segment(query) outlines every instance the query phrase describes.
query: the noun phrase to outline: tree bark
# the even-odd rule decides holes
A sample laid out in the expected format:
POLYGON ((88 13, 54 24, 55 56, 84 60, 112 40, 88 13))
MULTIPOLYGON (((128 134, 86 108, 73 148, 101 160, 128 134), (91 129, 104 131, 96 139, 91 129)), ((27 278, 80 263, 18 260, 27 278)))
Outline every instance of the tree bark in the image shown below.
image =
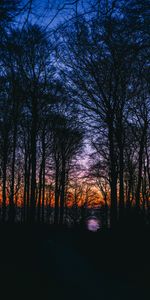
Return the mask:
POLYGON ((33 97, 32 102, 32 118, 31 135, 31 187, 30 204, 30 223, 34 223, 35 219, 35 215, 36 197, 36 148, 37 130, 37 105, 36 101, 37 101, 35 97, 33 97))
POLYGON ((39 177, 39 187, 38 200, 38 204, 37 219, 38 223, 40 223, 41 219, 41 202, 42 188, 42 164, 41 162, 39 177))
POLYGON ((43 148, 42 167, 42 171, 43 169, 42 176, 42 223, 44 223, 45 218, 44 213, 45 215, 45 166, 46 168, 45 163, 45 151, 46 153, 45 149, 46 151, 45 146, 45 130, 43 133, 42 150, 43 148))
POLYGON ((2 221, 5 222, 6 218, 6 186, 7 170, 7 148, 5 152, 4 150, 3 163, 3 169, 2 167, 3 172, 2 185, 2 221))
POLYGON ((144 149, 144 143, 146 134, 146 130, 144 127, 143 131, 140 144, 139 157, 138 162, 139 160, 138 171, 138 179, 136 191, 136 207, 138 211, 140 208, 140 194, 141 190, 142 176, 143 159, 144 149))
POLYGON ((62 159, 62 166, 61 181, 61 187, 60 202, 60 217, 59 224, 61 225, 63 224, 64 214, 64 208, 65 192, 65 174, 66 170, 64 169, 66 169, 65 164, 65 159, 62 159))
POLYGON ((119 216, 120 220, 123 219, 124 215, 124 149, 123 144, 122 137, 120 137, 119 152, 119 216))
POLYGON ((109 148, 110 166, 110 181, 111 195, 111 199, 110 216, 110 223, 111 227, 115 227, 117 222, 117 180, 116 163, 116 158, 114 146, 114 131, 112 121, 110 121, 108 129, 109 131, 109 148))
POLYGON ((26 213, 27 197, 27 152, 25 149, 25 157, 24 161, 25 159, 24 168, 24 187, 23 202, 23 221, 25 224, 26 220, 26 213))
POLYGON ((15 170, 16 156, 16 152, 17 136, 17 124, 16 122, 14 126, 13 143, 13 152, 12 159, 11 176, 11 185, 10 194, 9 211, 9 220, 12 224, 14 222, 15 218, 15 211, 14 196, 14 192, 15 176, 15 170))
POLYGON ((58 225, 59 209, 59 166, 57 161, 56 163, 55 178, 55 204, 54 219, 54 224, 57 225, 58 225))

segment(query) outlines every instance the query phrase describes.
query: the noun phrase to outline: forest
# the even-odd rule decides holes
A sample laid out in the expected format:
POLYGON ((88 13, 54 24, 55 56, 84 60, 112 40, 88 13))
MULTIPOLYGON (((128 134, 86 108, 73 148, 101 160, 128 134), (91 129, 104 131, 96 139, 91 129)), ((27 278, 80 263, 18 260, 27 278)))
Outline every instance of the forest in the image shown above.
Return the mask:
POLYGON ((72 226, 83 224, 92 211, 97 211, 103 227, 113 227, 124 220, 131 219, 137 216, 144 224, 149 225, 150 219, 150 74, 150 0, 105 0, 77 1, 0 0, 0 149, 0 223, 14 223, 33 224, 38 223, 72 226))
POLYGON ((0 299, 33 300, 41 299, 46 300, 146 300, 150 299, 150 258, 150 119, 150 0, 0 0, 0 299))

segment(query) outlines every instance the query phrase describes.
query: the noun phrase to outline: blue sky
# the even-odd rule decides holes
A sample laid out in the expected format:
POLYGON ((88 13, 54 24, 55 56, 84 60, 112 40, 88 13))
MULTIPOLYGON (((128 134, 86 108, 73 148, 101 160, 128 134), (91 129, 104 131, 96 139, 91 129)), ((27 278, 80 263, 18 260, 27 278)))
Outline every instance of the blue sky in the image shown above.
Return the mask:
MULTIPOLYGON (((75 12, 76 7, 75 2, 75 0, 32 0, 32 9, 30 15, 29 17, 28 15, 28 21, 30 21, 33 23, 38 23, 38 24, 43 26, 44 27, 52 28, 58 24, 59 23, 67 20, 71 18, 75 12)), ((78 0, 78 10, 83 11, 86 9, 90 0, 78 0)), ((22 25, 23 24, 25 19, 26 19, 27 14, 19 16, 19 21, 22 25)), ((23 0, 24 4, 28 2, 28 0, 23 0)))

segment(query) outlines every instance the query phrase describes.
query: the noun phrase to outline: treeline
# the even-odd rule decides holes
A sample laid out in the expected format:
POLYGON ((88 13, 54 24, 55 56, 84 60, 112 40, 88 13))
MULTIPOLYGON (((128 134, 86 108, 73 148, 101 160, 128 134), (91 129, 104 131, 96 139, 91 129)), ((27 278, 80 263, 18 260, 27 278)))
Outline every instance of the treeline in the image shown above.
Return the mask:
POLYGON ((144 216, 149 214, 150 186, 150 169, 149 165, 150 145, 150 132, 149 65, 150 43, 149 44, 150 30, 150 22, 149 17, 150 5, 149 1, 137 1, 95 1, 94 12, 87 16, 78 16, 71 26, 61 29, 60 33, 62 44, 59 49, 59 55, 61 60, 62 70, 67 79, 67 83, 68 91, 72 92, 74 101, 81 107, 81 112, 88 125, 89 131, 89 137, 94 152, 91 156, 91 161, 90 174, 95 177, 99 187, 102 193, 107 207, 109 199, 111 200, 110 215, 111 224, 115 225, 118 219, 122 219, 131 208, 135 208, 137 214, 144 213, 144 216))
POLYGON ((79 123, 77 114, 72 106, 69 102, 69 95, 65 92, 65 87, 58 77, 57 70, 55 66, 55 45, 47 37, 47 33, 43 33, 42 29, 36 25, 29 25, 21 29, 12 27, 3 32, 1 47, 1 74, 0 79, 1 83, 0 100, 0 155, 1 177, 1 218, 3 222, 7 221, 14 222, 16 218, 16 207, 22 206, 22 221, 32 223, 35 221, 44 222, 44 216, 45 206, 50 206, 50 197, 46 198, 47 193, 53 193, 55 200, 55 207, 54 224, 63 223, 65 192, 72 160, 74 160, 82 144, 83 134, 83 130, 79 123))
POLYGON ((63 224, 66 218, 67 204, 69 192, 72 205, 70 212, 76 220, 86 216, 86 209, 91 202, 91 198, 99 200, 93 189, 88 189, 89 181, 97 186, 103 198, 103 205, 107 211, 106 219, 109 215, 111 227, 116 225, 117 221, 122 219, 134 208, 137 214, 143 213, 146 223, 149 219, 150 181, 150 103, 149 95, 150 87, 149 69, 150 45, 150 22, 149 18, 150 6, 148 0, 144 1, 104 1, 93 1, 81 11, 81 1, 75 1, 75 10, 74 17, 51 30, 46 29, 40 24, 32 25, 28 16, 22 27, 17 23, 12 23, 22 11, 18 11, 21 1, 16 2, 16 6, 8 5, 2 1, 3 16, 0 20, 1 37, 0 56, 1 67, 0 78, 1 87, 0 92, 0 155, 1 221, 16 221, 16 208, 21 205, 21 222, 45 222, 45 211, 54 204, 54 213, 53 220, 55 224, 63 224), (88 141, 92 151, 89 155, 89 169, 86 173, 85 188, 81 182, 81 178, 85 173, 79 170, 80 157, 84 141, 88 141), (110 217, 108 212, 110 207, 110 217))

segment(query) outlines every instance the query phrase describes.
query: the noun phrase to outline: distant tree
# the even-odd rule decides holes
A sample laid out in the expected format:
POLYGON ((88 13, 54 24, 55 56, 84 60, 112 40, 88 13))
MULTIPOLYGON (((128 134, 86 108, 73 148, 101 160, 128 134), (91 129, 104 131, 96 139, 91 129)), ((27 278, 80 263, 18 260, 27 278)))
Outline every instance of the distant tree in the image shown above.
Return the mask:
MULTIPOLYGON (((136 75, 136 82, 138 82, 138 76, 137 66, 140 60, 144 65, 147 58, 143 54, 146 50, 148 46, 148 33, 146 29, 146 25, 148 21, 147 14, 148 3, 139 3, 139 1, 130 2, 128 7, 124 1, 119 2, 103 1, 94 6, 98 13, 98 17, 76 17, 72 24, 72 28, 67 28, 61 37, 62 41, 60 51, 64 54, 60 57, 66 67, 64 72, 64 66, 62 71, 66 76, 68 84, 68 89, 72 90, 73 99, 81 108, 86 122, 92 122, 91 127, 93 126, 93 131, 97 134, 99 125, 99 138, 103 138, 103 134, 107 137, 109 153, 109 160, 108 158, 111 198, 111 221, 112 225, 116 223, 117 219, 117 199, 118 179, 119 181, 119 217, 122 218, 124 214, 125 201, 124 194, 124 177, 125 134, 125 125, 128 112, 128 104, 134 100, 137 94, 142 87, 139 82, 137 87, 134 84, 134 79, 136 75), (138 20, 138 13, 141 13, 141 21, 138 20), (131 85, 134 90, 130 93, 131 85), (139 43, 139 36, 141 36, 141 43, 139 43)), ((139 197, 137 192, 137 203, 139 197)))
POLYGON ((82 132, 77 128, 79 127, 74 126, 74 120, 68 119, 60 115, 55 115, 55 121, 53 124, 53 150, 52 150, 55 167, 55 221, 54 219, 55 224, 58 224, 58 219, 60 224, 63 224, 64 213, 65 195, 66 185, 68 180, 68 176, 70 167, 70 163, 77 153, 82 144, 81 145, 82 139, 82 132), (59 199, 60 201, 60 217, 59 214, 59 199))
POLYGON ((8 96, 5 92, 5 87, 3 90, 1 89, 0 97, 1 101, 0 108, 0 166, 1 172, 2 192, 2 221, 5 222, 6 216, 6 210, 7 192, 7 176, 8 164, 10 152, 10 145, 11 129, 11 125, 10 112, 8 109, 8 100, 7 96, 8 96))
MULTIPOLYGON (((7 75, 7 79, 9 83, 9 108, 12 112, 11 117, 10 115, 13 134, 12 135, 12 168, 10 202, 11 205, 13 203, 14 189, 14 185, 15 163, 16 153, 19 140, 19 135, 17 140, 17 136, 20 124, 20 118, 25 118, 25 122, 21 119, 21 126, 27 124, 26 122, 31 125, 27 132, 28 140, 24 135, 24 141, 28 143, 28 148, 25 144, 26 149, 25 164, 26 172, 25 170, 26 175, 25 194, 26 194, 30 213, 29 217, 31 222, 34 222, 35 216, 36 194, 37 157, 37 142, 39 127, 40 116, 41 112, 46 106, 49 111, 49 106, 52 101, 50 95, 50 75, 53 76, 54 70, 53 66, 50 68, 51 64, 50 51, 52 49, 48 41, 46 36, 38 26, 28 26, 21 31, 19 30, 13 30, 8 34, 3 47, 3 51, 6 50, 2 60, 4 70, 7 75)), ((25 133, 24 128, 20 131, 25 133)), ((10 215, 13 215, 11 211, 10 215)))

